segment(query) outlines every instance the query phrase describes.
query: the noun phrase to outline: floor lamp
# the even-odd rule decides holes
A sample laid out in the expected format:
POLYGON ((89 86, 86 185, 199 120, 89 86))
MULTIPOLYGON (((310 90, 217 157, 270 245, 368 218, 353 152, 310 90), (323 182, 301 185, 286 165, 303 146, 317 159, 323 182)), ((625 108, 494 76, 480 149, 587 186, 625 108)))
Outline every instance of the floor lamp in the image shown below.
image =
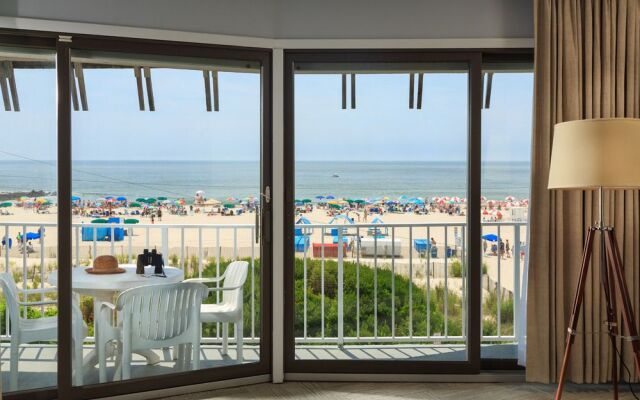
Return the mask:
POLYGON ((618 380, 616 339, 622 334, 617 319, 617 293, 621 302, 623 320, 628 332, 627 339, 631 341, 636 367, 636 374, 640 374, 640 343, 636 326, 636 321, 623 269, 622 261, 613 226, 604 223, 603 189, 640 189, 640 119, 593 119, 560 123, 555 126, 548 185, 549 189, 581 190, 588 189, 597 189, 599 193, 599 220, 587 229, 582 259, 582 263, 567 334, 565 351, 555 398, 560 400, 571 350, 575 337, 580 312, 584 297, 585 287, 596 233, 600 233, 601 241, 601 283, 604 291, 607 319, 605 328, 611 339, 613 362, 612 378, 614 387, 614 399, 618 399, 618 380))

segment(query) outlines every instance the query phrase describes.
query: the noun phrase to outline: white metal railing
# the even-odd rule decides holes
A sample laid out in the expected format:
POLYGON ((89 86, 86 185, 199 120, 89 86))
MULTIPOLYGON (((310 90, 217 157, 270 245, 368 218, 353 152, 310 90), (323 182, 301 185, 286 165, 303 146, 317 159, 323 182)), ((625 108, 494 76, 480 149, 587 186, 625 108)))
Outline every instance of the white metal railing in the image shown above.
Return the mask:
MULTIPOLYGON (((250 332, 245 341, 249 343, 258 341, 256 298, 260 294, 256 290, 256 259, 260 253, 256 238, 255 224, 135 224, 113 223, 72 223, 73 256, 74 266, 86 265, 98 254, 109 254, 126 258, 125 262, 135 263, 137 254, 141 253, 143 248, 157 248, 163 254, 166 265, 177 267, 185 270, 185 275, 196 272, 190 269, 189 248, 194 247, 192 255, 197 257, 197 276, 202 277, 204 267, 211 259, 215 260, 215 276, 221 276, 221 259, 234 260, 240 258, 249 258, 250 270, 248 275, 250 291, 250 332), (191 247, 184 242, 188 232, 195 233, 196 245, 191 247), (108 240, 99 240, 98 233, 100 229, 108 229, 108 240), (143 244, 134 245, 134 237, 142 231, 144 236, 143 244), (170 236, 179 237, 180 244, 177 248, 170 245, 170 236), (222 236, 231 234, 232 242, 225 245, 222 236), (126 233, 119 241, 116 235, 120 228, 126 233), (83 240, 83 229, 88 230, 90 240, 83 240), (239 246, 239 235, 244 235, 244 246, 239 246), (152 239, 152 231, 159 231, 160 235, 152 239)), ((57 223, 21 222, 0 222, 0 235, 4 243, 1 249, 4 262, 4 271, 22 274, 20 281, 24 290, 29 283, 36 284, 36 273, 29 275, 30 269, 38 267, 37 281, 40 287, 44 287, 49 269, 57 269, 57 238, 47 232, 57 227, 57 223), (27 238, 28 232, 41 233, 37 239, 21 241, 18 237, 27 238), (17 263, 23 264, 21 267, 11 267, 17 263), (36 255, 38 259, 30 258, 31 254, 36 255), (37 250, 33 245, 34 241, 38 246, 37 250), (46 268, 47 258, 50 264, 46 268)), ((203 337, 203 343, 221 342, 219 324, 215 336, 214 338, 203 337)), ((5 323, 5 331, 0 332, 0 338, 4 339, 8 338, 9 317, 7 312, 5 323)), ((28 310, 24 308, 23 311, 25 318, 28 310)), ((216 292, 218 302, 220 293, 216 292)), ((235 341, 232 335, 230 342, 235 341)))
MULTIPOLYGON (((466 342, 467 288, 468 284, 466 271, 467 257, 467 234, 465 222, 406 224, 399 223, 387 224, 363 223, 339 225, 323 224, 296 224, 296 257, 302 260, 302 328, 297 330, 296 344, 334 343, 340 345, 347 343, 399 343, 466 342), (326 263, 330 257, 337 265, 337 327, 335 335, 327 335, 326 305, 326 263), (363 266, 373 269, 373 328, 369 335, 362 335, 361 270, 363 266), (309 272, 312 259, 320 264, 320 326, 315 335, 310 333, 309 318, 309 272), (355 268, 355 327, 351 326, 354 335, 345 336, 345 291, 344 287, 345 261, 355 268), (382 304, 378 279, 381 269, 390 269, 391 284, 389 301, 390 333, 381 336, 379 308, 382 304), (408 279, 408 310, 406 335, 397 335, 396 281, 400 275, 408 279), (443 329, 439 332, 431 332, 432 293, 438 285, 443 290, 443 329), (450 333, 449 296, 457 290, 460 296, 460 332, 456 334, 450 333), (414 311, 414 286, 425 292, 426 315, 416 315, 414 311), (423 318, 426 322, 426 329, 420 334, 414 332, 414 318, 423 318), (460 264, 460 273, 458 277, 451 276, 451 263, 454 256, 460 264), (329 257, 326 253, 328 237, 338 246, 329 257), (420 237, 427 243, 420 250, 414 240, 420 237), (421 269, 423 276, 422 280, 414 278, 421 269), (432 246, 431 240, 435 235, 440 239, 432 246), (451 282, 458 279, 457 287, 451 288, 451 282), (363 249, 366 240, 366 246, 374 248, 363 249), (398 270, 399 263, 404 267, 398 270)), ((495 295, 495 315, 483 315, 482 322, 495 321, 495 334, 482 336, 482 342, 515 342, 518 322, 518 309, 521 298, 521 276, 523 253, 526 247, 520 242, 527 224, 523 222, 482 222, 483 234, 494 233, 499 239, 494 243, 497 248, 495 257, 490 247, 482 258, 483 264, 482 269, 483 304, 492 291, 495 295), (502 304, 506 300, 513 301, 513 316, 502 316, 502 304), (512 324, 507 333, 502 322, 503 318, 512 324), (509 278, 505 277, 505 264, 510 267, 509 278), (504 247, 501 252, 501 239, 504 247)))
MULTIPOLYGON (((358 224, 350 225, 304 224, 295 225, 310 241, 296 256, 303 262, 303 321, 296 342, 301 344, 334 343, 340 345, 347 343, 427 343, 466 341, 467 285, 466 272, 455 278, 450 273, 453 253, 461 264, 461 271, 466 271, 466 245, 467 241, 466 222, 399 224, 358 224), (309 293, 308 266, 312 259, 320 262, 320 334, 309 334, 308 307, 309 293), (373 330, 368 336, 362 332, 362 283, 361 269, 365 265, 373 270, 373 330), (345 335, 345 296, 344 289, 345 261, 356 267, 354 335, 345 335), (326 318, 326 264, 332 258, 337 264, 337 327, 328 326, 326 318), (391 274, 390 331, 387 335, 380 332, 379 309, 381 303, 378 279, 381 269, 389 269, 391 274), (396 280, 399 275, 408 278, 408 331, 404 334, 397 333, 396 280), (432 333, 431 295, 439 284, 443 291, 443 330, 432 333), (450 333, 449 302, 450 289, 459 291, 461 297, 460 334, 450 333), (416 315, 414 304, 415 287, 425 292, 427 315, 416 315), (335 257, 326 253, 329 238, 341 244, 346 239, 348 245, 337 245, 335 257), (424 319, 426 330, 421 333, 414 332, 414 323, 418 318, 424 319), (420 237, 427 241, 426 248, 418 249, 414 241, 420 237), (317 256, 308 252, 314 243, 320 247, 317 256), (429 241, 434 236, 439 238, 434 250, 429 241), (327 335, 327 328, 336 330, 336 335, 327 335)), ((250 334, 245 334, 247 343, 258 341, 256 298, 259 294, 255 264, 260 252, 255 240, 255 226, 251 224, 170 225, 166 224, 87 224, 73 223, 73 262, 79 266, 99 253, 126 256, 129 262, 135 262, 134 258, 143 248, 158 247, 165 256, 165 264, 172 265, 171 254, 177 256, 176 266, 201 277, 206 260, 215 259, 215 275, 219 277, 221 259, 250 258, 250 334), (109 241, 97 241, 97 233, 100 228, 110 229, 109 241), (82 228, 93 230, 92 239, 87 242, 82 240, 82 228), (128 233, 122 241, 116 241, 115 232, 120 227, 128 233), (144 245, 134 245, 134 235, 144 234, 144 245), (197 271, 189 271, 191 256, 197 256, 197 271), (180 246, 171 247, 170 237, 178 237, 180 246), (190 231, 192 244, 195 237, 195 246, 190 246, 185 238, 190 231), (239 235, 244 235, 244 246, 239 245, 239 235), (153 231, 159 231, 160 235, 152 236, 153 231)), ((527 226, 525 222, 482 222, 483 234, 494 233, 500 238, 509 239, 511 244, 511 257, 503 257, 499 250, 496 256, 483 256, 489 265, 482 275, 483 294, 496 292, 496 315, 483 315, 482 321, 495 319, 496 335, 482 335, 482 342, 515 342, 519 316, 517 312, 521 298, 521 278, 524 248, 521 243, 527 226), (508 333, 503 326, 502 303, 510 298, 513 302, 514 315, 507 318, 513 321, 508 333)), ((55 223, 18 222, 14 223, 0 223, 0 236, 13 239, 13 248, 2 247, 5 270, 9 270, 12 263, 22 263, 22 268, 12 268, 22 273, 21 285, 26 289, 30 268, 32 272, 31 283, 37 274, 40 288, 45 286, 47 272, 46 261, 52 258, 51 265, 58 265, 55 259, 57 238, 46 235, 48 229, 57 228, 55 223), (20 244, 16 237, 19 232, 24 238, 29 231, 45 232, 33 241, 40 246, 33 254, 38 258, 31 258, 26 244, 20 244), (47 248, 47 241, 54 243, 47 248)), ((203 338, 203 343, 220 342, 219 332, 214 338, 203 338)), ((9 332, 0 332, 4 339, 9 332)))

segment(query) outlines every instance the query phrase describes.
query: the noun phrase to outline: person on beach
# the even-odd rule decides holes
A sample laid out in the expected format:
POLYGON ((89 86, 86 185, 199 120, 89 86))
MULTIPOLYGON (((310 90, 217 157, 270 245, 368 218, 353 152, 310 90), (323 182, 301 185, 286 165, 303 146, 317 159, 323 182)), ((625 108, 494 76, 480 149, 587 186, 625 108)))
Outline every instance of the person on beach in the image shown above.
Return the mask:
POLYGON ((499 256, 503 258, 504 260, 505 256, 505 243, 500 238, 499 245, 499 256))
POLYGON ((158 219, 159 222, 162 221, 162 213, 161 208, 158 208, 158 213, 157 211, 158 219))
POLYGON ((486 240, 483 240, 483 254, 486 254, 487 248, 488 245, 486 240))
POLYGON ((507 258, 511 258, 511 247, 508 239, 506 239, 506 243, 505 247, 506 251, 506 256, 507 258))
POLYGON ((368 210, 365 206, 364 213, 364 221, 366 224, 368 215, 368 210))
POLYGON ((151 217, 151 223, 154 224, 155 222, 155 216, 152 212, 151 217))

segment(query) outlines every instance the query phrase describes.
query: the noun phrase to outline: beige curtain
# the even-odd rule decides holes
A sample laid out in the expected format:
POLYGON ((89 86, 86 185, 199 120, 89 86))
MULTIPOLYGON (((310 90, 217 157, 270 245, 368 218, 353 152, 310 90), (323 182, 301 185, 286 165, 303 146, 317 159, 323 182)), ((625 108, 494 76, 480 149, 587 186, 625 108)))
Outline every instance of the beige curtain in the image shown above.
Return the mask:
MULTIPOLYGON (((534 0, 535 31, 535 105, 532 174, 530 254, 527 314, 527 381, 556 382, 564 352, 566 332, 579 270, 585 230, 597 217, 597 193, 593 191, 548 191, 547 184, 554 123, 571 120, 612 117, 640 117, 640 0, 534 0)), ((611 351, 608 336, 600 333, 605 314, 600 282, 598 241, 596 242, 586 295, 570 364, 569 379, 579 383, 608 382, 611 372, 611 351)), ((640 207, 638 191, 611 191, 605 194, 605 222, 615 225, 636 317, 640 316, 640 207)), ((622 350, 626 365, 635 373, 629 345, 626 341, 622 350)))

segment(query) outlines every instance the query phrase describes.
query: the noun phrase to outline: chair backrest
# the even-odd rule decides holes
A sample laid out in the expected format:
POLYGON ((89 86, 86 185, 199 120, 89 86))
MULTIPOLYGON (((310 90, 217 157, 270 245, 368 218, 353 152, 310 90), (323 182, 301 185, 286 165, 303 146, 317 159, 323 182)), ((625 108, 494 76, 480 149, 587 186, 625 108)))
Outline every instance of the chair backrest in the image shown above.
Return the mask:
POLYGON ((10 272, 0 273, 0 286, 2 289, 3 294, 6 300, 7 307, 12 325, 17 324, 20 317, 19 303, 19 291, 12 275, 10 272))
POLYGON ((223 303, 232 305, 242 307, 242 287, 246 281, 248 270, 248 262, 244 261, 234 261, 227 266, 224 275, 223 288, 241 287, 235 290, 223 290, 223 303))
POLYGON ((145 343, 169 340, 180 336, 190 331, 199 329, 199 316, 202 300, 207 294, 207 287, 201 283, 191 282, 183 282, 170 284, 142 286, 126 290, 118 296, 116 304, 117 309, 122 312, 124 332, 130 336, 134 346, 138 343, 145 343))

